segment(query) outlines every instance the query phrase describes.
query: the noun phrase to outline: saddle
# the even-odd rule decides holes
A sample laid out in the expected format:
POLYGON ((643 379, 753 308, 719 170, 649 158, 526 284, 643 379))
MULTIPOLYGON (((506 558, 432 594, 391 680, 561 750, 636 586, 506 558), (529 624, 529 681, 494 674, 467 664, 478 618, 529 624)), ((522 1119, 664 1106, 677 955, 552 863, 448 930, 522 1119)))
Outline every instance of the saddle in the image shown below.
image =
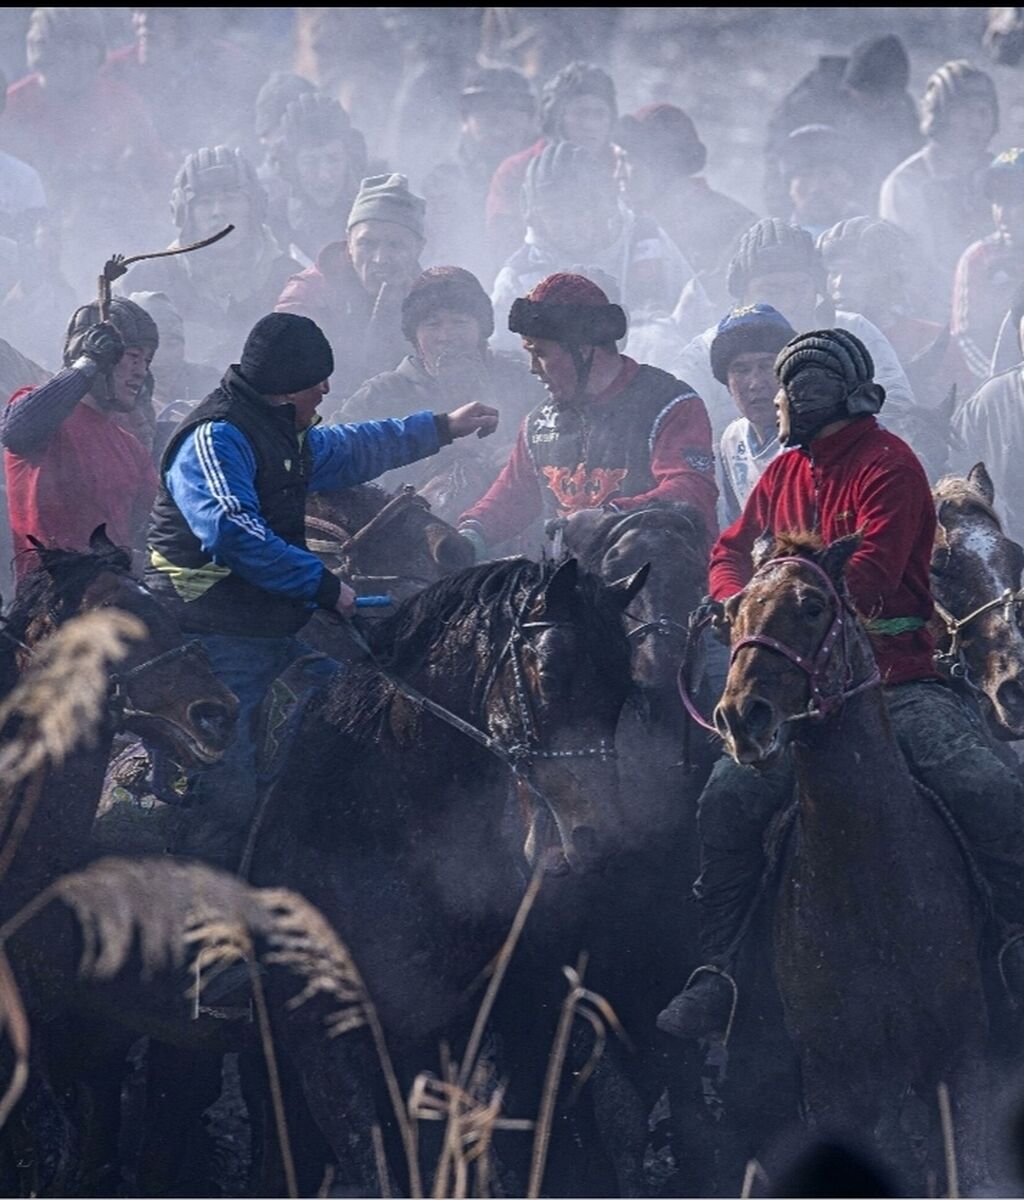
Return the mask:
POLYGON ((261 792, 271 787, 281 776, 291 747, 297 735, 303 719, 311 703, 327 686, 328 679, 323 670, 323 665, 328 659, 327 655, 315 652, 301 657, 288 666, 273 682, 266 693, 259 712, 257 755, 257 780, 261 792))

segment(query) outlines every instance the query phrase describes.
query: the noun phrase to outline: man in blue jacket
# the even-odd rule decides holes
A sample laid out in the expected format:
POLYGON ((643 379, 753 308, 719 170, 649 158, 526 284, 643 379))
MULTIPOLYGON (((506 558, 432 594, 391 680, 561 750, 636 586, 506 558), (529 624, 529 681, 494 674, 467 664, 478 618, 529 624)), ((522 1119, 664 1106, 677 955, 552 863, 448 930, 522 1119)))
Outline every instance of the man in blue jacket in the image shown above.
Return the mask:
POLYGON ((190 838, 189 851, 229 869, 235 867, 256 806, 254 718, 273 678, 308 649, 295 637, 316 607, 352 616, 356 594, 307 549, 304 534, 306 492, 346 488, 433 454, 456 438, 494 431, 498 411, 476 402, 446 414, 418 412, 406 418, 335 426, 318 426, 317 408, 327 394, 334 361, 327 338, 310 318, 275 312, 258 321, 246 340, 240 363, 230 366, 220 385, 191 412, 173 434, 161 462, 161 484, 149 523, 147 583, 174 608, 184 630, 204 646, 216 673, 241 701, 236 738, 225 759, 198 779, 192 798, 203 828, 200 841, 190 838))

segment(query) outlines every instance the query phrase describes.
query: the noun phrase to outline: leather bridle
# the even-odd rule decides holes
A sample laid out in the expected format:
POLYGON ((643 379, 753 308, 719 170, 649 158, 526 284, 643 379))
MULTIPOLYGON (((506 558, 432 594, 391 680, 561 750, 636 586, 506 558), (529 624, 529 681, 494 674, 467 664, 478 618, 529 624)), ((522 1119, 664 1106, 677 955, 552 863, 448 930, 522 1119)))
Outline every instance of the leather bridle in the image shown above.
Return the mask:
MULTIPOLYGON (((800 556, 786 556, 773 559, 763 565, 753 578, 780 565, 792 564, 809 569, 816 575, 834 604, 833 618, 814 656, 801 654, 780 640, 764 634, 754 634, 741 638, 730 647, 730 670, 741 650, 753 646, 766 648, 784 657, 807 676, 810 695, 804 711, 787 718, 789 722, 800 720, 824 720, 839 710, 848 699, 881 683, 881 676, 876 662, 867 678, 855 684, 849 677, 839 692, 826 692, 825 687, 833 654, 838 644, 842 644, 844 661, 846 660, 847 628, 858 619, 848 600, 838 591, 828 573, 814 561, 800 556)), ((689 715, 702 727, 720 736, 718 729, 703 717, 690 694, 686 676, 687 654, 681 667, 678 679, 680 696, 689 715)), ((691 639, 711 621, 710 614, 694 625, 690 632, 691 639)))

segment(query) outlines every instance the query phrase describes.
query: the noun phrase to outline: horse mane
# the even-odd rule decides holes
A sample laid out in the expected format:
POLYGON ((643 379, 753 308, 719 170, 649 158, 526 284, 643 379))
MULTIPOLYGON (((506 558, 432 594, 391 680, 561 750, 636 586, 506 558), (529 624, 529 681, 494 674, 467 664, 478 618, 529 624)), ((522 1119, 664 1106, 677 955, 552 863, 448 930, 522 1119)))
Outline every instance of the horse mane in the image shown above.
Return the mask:
POLYGON ((966 478, 954 475, 948 475, 941 478, 932 489, 932 495, 937 507, 945 500, 961 505, 970 510, 977 510, 994 522, 998 530, 1003 532, 1000 518, 992 506, 978 490, 972 486, 966 478))
MULTIPOLYGON (((476 720, 495 666, 524 607, 543 592, 562 564, 551 561, 538 563, 524 558, 509 558, 477 565, 450 575, 403 602, 394 614, 373 625, 367 636, 375 656, 385 667, 408 680, 437 653, 437 662, 467 678, 473 716, 476 720)), ((621 615, 600 578, 581 570, 576 587, 582 602, 580 627, 590 655, 603 671, 625 679, 629 675, 630 649, 622 627, 621 615)), ((352 688, 353 675, 342 676, 328 703, 329 720, 358 741, 375 734, 396 690, 370 663, 353 669, 360 672, 359 688, 352 688), (358 691, 358 703, 351 699, 358 691)))
POLYGON ((131 574, 131 557, 120 547, 102 551, 78 551, 56 548, 42 547, 29 552, 38 556, 39 564, 19 581, 15 595, 5 617, 5 625, 9 634, 23 641, 29 625, 41 611, 52 610, 59 612, 77 607, 90 584, 104 571, 126 576, 131 574))
POLYGON ((788 531, 776 535, 765 561, 782 557, 801 557, 816 560, 825 548, 823 540, 818 533, 811 531, 788 531))
POLYGON ((677 501, 658 501, 626 513, 614 512, 606 514, 594 526, 591 538, 580 550, 579 562, 587 571, 598 572, 601 560, 612 543, 616 529, 628 518, 635 518, 632 528, 670 529, 682 535, 695 565, 706 568, 709 548, 709 539, 706 521, 698 509, 689 503, 677 501))

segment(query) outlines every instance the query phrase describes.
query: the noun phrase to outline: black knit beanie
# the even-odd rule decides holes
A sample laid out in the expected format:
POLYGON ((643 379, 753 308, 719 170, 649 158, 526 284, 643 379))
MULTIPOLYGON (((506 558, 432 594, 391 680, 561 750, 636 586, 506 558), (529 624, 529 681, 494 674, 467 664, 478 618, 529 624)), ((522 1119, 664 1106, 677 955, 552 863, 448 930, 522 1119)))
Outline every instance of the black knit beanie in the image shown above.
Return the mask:
POLYGON ((240 373, 256 392, 268 396, 279 396, 301 392, 329 378, 335 369, 331 347, 321 329, 309 318, 287 313, 270 313, 258 321, 246 339, 239 366, 240 373))
POLYGON ((422 321, 431 313, 442 308, 473 317, 479 324, 482 342, 488 340, 494 332, 494 316, 492 303, 477 278, 466 269, 454 266, 436 266, 427 269, 414 281, 402 304, 402 330, 406 338, 415 345, 417 329, 422 321))

